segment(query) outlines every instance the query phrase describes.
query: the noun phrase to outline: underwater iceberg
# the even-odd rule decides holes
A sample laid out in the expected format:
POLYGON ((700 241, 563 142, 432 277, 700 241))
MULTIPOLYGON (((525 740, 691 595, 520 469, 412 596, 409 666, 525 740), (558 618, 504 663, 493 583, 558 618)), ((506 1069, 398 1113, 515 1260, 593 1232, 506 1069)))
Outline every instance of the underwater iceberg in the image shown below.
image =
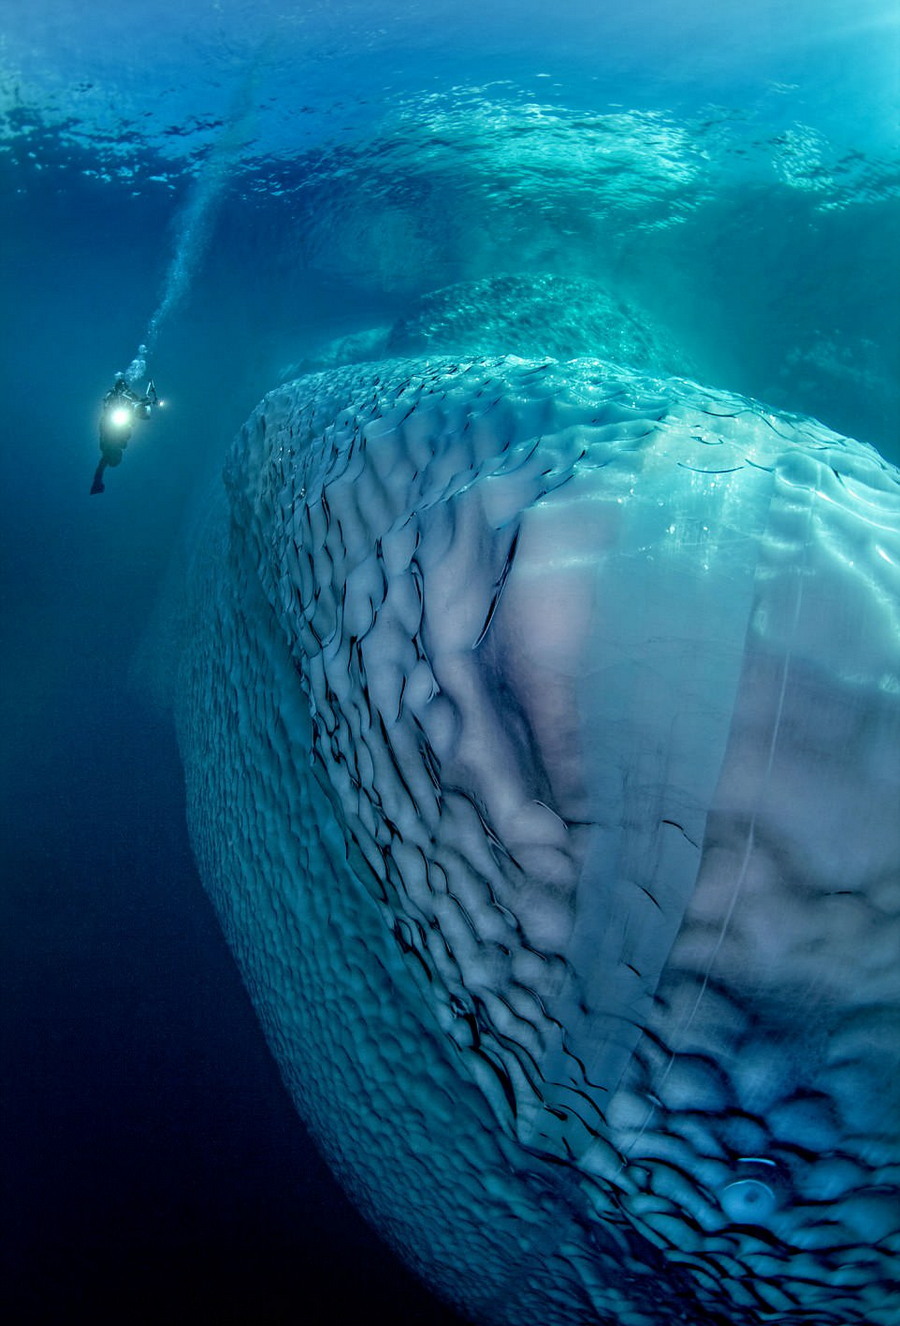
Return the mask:
POLYGON ((420 356, 310 373, 269 393, 236 440, 194 554, 175 700, 192 835, 201 871, 296 1106, 359 1206, 417 1273, 475 1321, 492 1325, 890 1325, 897 1321, 900 1133, 900 474, 868 446, 739 396, 589 358, 420 356))

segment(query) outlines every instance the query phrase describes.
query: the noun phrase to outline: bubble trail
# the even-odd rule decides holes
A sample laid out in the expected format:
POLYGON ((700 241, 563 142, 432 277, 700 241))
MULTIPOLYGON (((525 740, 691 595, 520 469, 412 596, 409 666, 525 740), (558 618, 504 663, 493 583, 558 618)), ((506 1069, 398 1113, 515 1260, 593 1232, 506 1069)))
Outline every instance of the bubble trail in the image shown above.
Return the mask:
POLYGON ((239 151, 246 144, 250 120, 253 112, 253 95, 257 82, 261 57, 257 56, 237 95, 223 132, 214 144, 196 176, 179 223, 176 246, 166 277, 161 298, 148 323, 144 338, 124 375, 130 386, 146 375, 146 359, 153 353, 162 327, 184 298, 210 240, 218 208, 231 173, 233 162, 239 151))

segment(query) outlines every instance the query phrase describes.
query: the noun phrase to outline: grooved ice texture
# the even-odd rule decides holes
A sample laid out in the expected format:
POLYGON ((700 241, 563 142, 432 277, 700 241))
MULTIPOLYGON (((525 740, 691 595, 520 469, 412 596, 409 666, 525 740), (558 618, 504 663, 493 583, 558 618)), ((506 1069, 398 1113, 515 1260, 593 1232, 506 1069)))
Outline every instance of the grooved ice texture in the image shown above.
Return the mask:
POLYGON ((900 1318, 900 489, 897 473, 869 448, 743 399, 590 361, 499 359, 394 361, 306 377, 270 393, 245 427, 226 466, 226 489, 198 550, 178 701, 192 831, 201 867, 288 1085, 342 1180, 414 1268, 477 1320, 495 1324, 894 1326, 900 1318))

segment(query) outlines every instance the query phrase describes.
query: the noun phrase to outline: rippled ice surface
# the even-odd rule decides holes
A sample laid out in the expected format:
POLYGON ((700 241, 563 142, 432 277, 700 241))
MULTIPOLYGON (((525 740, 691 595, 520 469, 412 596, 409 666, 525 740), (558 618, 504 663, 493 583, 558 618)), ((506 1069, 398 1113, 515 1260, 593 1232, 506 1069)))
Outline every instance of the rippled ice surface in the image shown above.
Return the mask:
MULTIPOLYGON (((640 0, 617 13, 594 3, 389 3, 164 5, 38 0, 5 15, 0 70, 3 283, 8 295, 3 374, 8 443, 3 458, 6 697, 4 790, 14 869, 11 1014, 23 1066, 9 1111, 21 1137, 19 1253, 39 1268, 48 1243, 64 1248, 61 1295, 107 1293, 113 1261, 142 1267, 133 1248, 202 1245, 195 1284, 229 1280, 222 1246, 266 1248, 268 1275, 231 1282, 257 1304, 283 1271, 270 1249, 309 1236, 309 1210, 278 1185, 288 1160, 259 1147, 249 1123, 234 1130, 228 1083, 241 1082, 248 1116, 260 1107, 272 1132, 293 1127, 248 1021, 233 1045, 222 1043, 216 992, 233 976, 200 900, 177 902, 195 883, 185 857, 177 773, 165 735, 125 689, 125 677, 166 570, 183 510, 261 394, 301 369, 417 353, 611 354, 623 362, 749 394, 779 409, 811 415, 898 460, 900 308, 897 19, 887 2, 720 6, 640 0), (151 368, 167 404, 97 503, 87 503, 98 398, 150 330, 151 368), (217 1157, 232 1148, 265 1177, 227 1189, 217 1157), (118 1256, 71 1270, 96 1245, 115 1248, 118 1256), (116 1175, 124 1164, 134 1195, 123 1200, 116 1175)), ((430 1310, 378 1277, 364 1234, 315 1187, 308 1203, 331 1212, 332 1247, 350 1247, 404 1322, 430 1310)), ((48 1291, 29 1288, 32 1313, 48 1291)))

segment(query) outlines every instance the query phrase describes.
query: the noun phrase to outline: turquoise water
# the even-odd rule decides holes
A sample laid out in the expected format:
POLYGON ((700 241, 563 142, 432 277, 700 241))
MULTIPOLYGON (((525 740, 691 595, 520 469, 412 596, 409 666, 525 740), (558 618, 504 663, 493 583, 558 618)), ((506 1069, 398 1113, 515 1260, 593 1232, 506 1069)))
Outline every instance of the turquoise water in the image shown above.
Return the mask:
POLYGON ((0 55, 4 418, 2 499, 4 833, 8 862, 8 1041, 17 1067, 5 1109, 16 1141, 13 1183, 20 1320, 50 1320, 76 1301, 110 1321, 139 1284, 151 1296, 187 1273, 197 1310, 242 1294, 264 1320, 288 1320, 294 1257, 339 1322, 375 1298, 394 1303, 393 1321, 439 1321, 442 1310, 393 1269, 329 1183, 284 1098, 192 870, 184 833, 180 777, 168 726, 128 680, 190 509, 242 421, 266 391, 301 368, 449 345, 520 353, 607 354, 613 324, 616 357, 812 416, 900 461, 900 304, 897 14, 887 2, 707 7, 645 0, 632 4, 397 3, 121 5, 38 0, 26 10, 6 1, 0 55), (135 440, 103 497, 88 500, 100 396, 148 340, 148 364, 166 404, 135 440), (359 1301, 346 1288, 348 1262, 360 1277, 359 1301))

